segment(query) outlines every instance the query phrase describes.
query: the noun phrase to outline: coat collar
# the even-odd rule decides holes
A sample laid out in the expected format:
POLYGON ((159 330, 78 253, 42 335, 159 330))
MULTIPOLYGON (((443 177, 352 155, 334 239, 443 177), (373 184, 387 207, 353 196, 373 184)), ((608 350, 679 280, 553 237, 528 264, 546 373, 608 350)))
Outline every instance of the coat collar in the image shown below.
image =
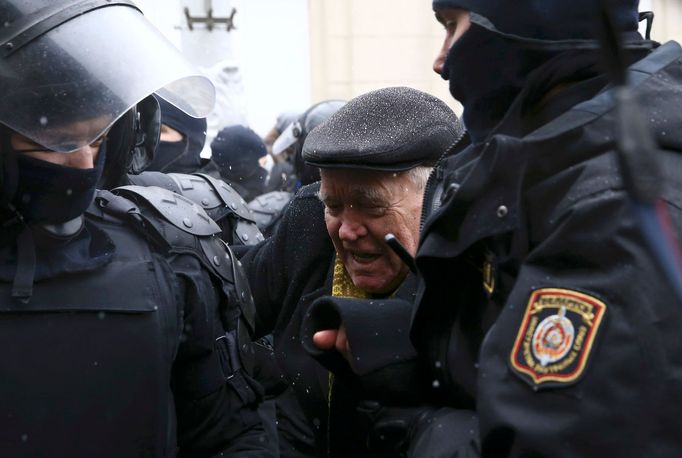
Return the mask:
MULTIPOLYGON (((524 137, 515 137, 499 134, 492 137, 486 142, 470 146, 460 153, 449 158, 445 164, 446 173, 440 187, 442 204, 426 219, 422 232, 422 241, 418 255, 418 265, 423 258, 449 258, 457 256, 478 240, 512 231, 519 226, 523 217, 521 207, 523 189, 533 180, 553 173, 611 148, 613 140, 607 135, 603 135, 598 145, 591 144, 587 149, 581 140, 585 127, 607 115, 614 107, 612 88, 608 87, 595 97, 576 105, 563 114, 524 137), (562 150, 561 156, 547 154, 562 150)), ((634 87, 656 78, 656 73, 681 58, 682 50, 677 42, 668 42, 628 68, 629 83, 634 87)))

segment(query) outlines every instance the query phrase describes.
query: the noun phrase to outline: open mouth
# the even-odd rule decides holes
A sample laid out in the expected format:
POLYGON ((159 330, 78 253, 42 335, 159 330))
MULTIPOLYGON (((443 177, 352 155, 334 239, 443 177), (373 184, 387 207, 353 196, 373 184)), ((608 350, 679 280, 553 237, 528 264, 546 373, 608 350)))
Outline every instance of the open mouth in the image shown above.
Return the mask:
POLYGON ((380 257, 380 254, 368 253, 356 252, 352 252, 354 253, 350 253, 353 260, 359 263, 364 264, 369 263, 374 261, 380 257))

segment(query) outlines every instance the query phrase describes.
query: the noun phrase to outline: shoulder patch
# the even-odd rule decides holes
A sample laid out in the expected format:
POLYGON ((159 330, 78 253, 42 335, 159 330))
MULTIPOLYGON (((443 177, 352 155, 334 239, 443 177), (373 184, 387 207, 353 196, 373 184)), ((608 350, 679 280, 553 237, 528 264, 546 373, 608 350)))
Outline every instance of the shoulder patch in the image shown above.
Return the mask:
POLYGON ((535 389, 565 386, 576 382, 583 374, 591 354, 595 339, 607 309, 606 304, 593 296, 573 290, 553 288, 542 288, 532 292, 525 311, 522 323, 516 338, 510 357, 510 364, 514 372, 535 389))

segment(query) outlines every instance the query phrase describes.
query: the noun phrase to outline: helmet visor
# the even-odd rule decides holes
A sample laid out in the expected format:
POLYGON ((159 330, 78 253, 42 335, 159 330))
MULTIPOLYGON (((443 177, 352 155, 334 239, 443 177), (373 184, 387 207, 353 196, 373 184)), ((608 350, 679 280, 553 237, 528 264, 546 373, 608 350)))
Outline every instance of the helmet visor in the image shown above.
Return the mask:
POLYGON ((272 148, 272 154, 276 156, 282 154, 285 150, 293 145, 298 140, 296 132, 300 132, 300 124, 297 122, 293 122, 287 126, 287 127, 274 142, 272 148))
POLYGON ((211 111, 215 100, 215 90, 210 80, 198 72, 163 35, 150 24, 136 8, 118 5, 99 8, 73 18, 41 35, 4 57, 0 66, 0 92, 3 96, 3 102, 0 106, 0 122, 49 150, 70 152, 93 142, 105 132, 119 117, 144 98, 154 92, 193 117, 204 117, 211 111))

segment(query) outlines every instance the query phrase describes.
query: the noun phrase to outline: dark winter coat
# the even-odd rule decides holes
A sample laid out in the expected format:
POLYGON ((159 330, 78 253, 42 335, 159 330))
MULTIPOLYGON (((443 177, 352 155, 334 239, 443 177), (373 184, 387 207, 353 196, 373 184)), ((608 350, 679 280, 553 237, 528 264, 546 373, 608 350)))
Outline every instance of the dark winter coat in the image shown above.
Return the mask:
MULTIPOLYGON (((416 435, 414 456, 541 456, 564 457, 607 456, 680 456, 682 445, 679 430, 682 420, 682 347, 679 342, 682 309, 645 242, 624 187, 614 147, 614 102, 611 93, 586 81, 556 96, 535 116, 521 115, 523 96, 513 105, 499 134, 448 159, 435 175, 438 180, 424 206, 435 209, 424 225, 417 261, 422 279, 412 331, 414 344, 433 371, 434 391, 448 411, 444 421, 433 422, 416 435), (447 442, 435 442, 437 423, 450 432, 447 442)), ((640 107, 662 150, 645 152, 661 163, 663 198, 678 240, 682 234, 682 113, 681 109, 682 49, 671 41, 631 67, 630 76, 640 107)))
MULTIPOLYGON (((303 187, 289 205, 278 228, 271 238, 251 249, 241 259, 250 283, 257 309, 257 333, 273 333, 276 358, 287 380, 293 389, 314 435, 314 450, 309 450, 317 456, 359 457, 369 456, 365 446, 367 433, 356 414, 356 404, 362 397, 360 393, 331 376, 329 372, 304 351, 301 342, 300 327, 307 310, 316 299, 331 294, 335 251, 324 222, 324 206, 317 196, 319 183, 303 187)), ((405 285, 406 295, 415 290, 405 285)), ((285 431, 286 439, 291 441, 291 435, 285 431)), ((407 335, 407 322, 404 330, 407 335)))

